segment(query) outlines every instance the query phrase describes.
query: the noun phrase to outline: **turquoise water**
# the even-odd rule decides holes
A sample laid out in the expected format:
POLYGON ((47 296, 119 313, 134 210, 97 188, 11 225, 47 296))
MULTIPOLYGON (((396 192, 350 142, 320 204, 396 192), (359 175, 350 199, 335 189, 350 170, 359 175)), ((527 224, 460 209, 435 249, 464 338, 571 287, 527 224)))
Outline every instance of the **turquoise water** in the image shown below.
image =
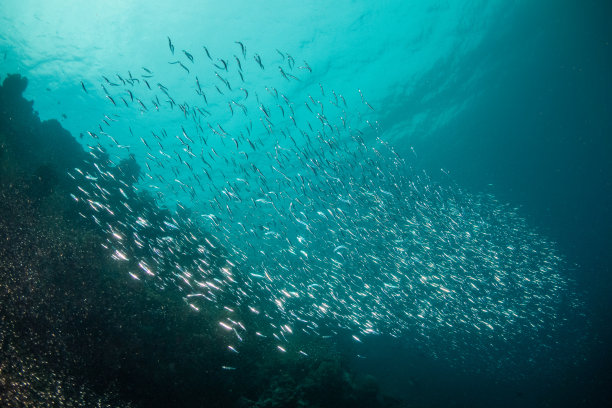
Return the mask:
POLYGON ((608 335, 610 216, 609 32, 604 29, 605 11, 596 4, 504 2, 315 2, 308 4, 226 2, 165 4, 110 2, 85 6, 79 2, 22 2, 4 4, 0 40, 3 74, 19 73, 30 81, 23 97, 33 100, 41 119, 58 119, 88 153, 83 164, 68 169, 73 216, 87 221, 105 237, 100 253, 121 270, 127 281, 162 294, 175 289, 182 296, 186 316, 215 312, 212 320, 219 335, 220 371, 241 371, 240 358, 253 359, 270 354, 315 360, 312 343, 329 339, 354 369, 377 377, 384 392, 420 405, 534 406, 604 400, 608 354, 602 346, 608 335), (248 346, 258 338, 267 340, 259 349, 248 346), (140 208, 138 193, 152 198, 140 208))

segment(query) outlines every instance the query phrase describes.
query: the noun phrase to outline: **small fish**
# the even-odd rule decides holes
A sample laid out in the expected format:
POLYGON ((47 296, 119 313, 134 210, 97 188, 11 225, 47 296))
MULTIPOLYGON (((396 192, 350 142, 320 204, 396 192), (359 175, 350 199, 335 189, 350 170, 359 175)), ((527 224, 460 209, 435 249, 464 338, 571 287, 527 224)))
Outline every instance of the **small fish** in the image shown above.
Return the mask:
POLYGON ((297 67, 300 69, 305 69, 312 73, 312 70, 308 63, 305 61, 304 62, 303 60, 304 66, 297 67))
POLYGON ((289 79, 284 71, 281 66, 278 66, 280 73, 286 80, 290 80, 289 79))
POLYGON ((192 63, 194 63, 194 59, 192 54, 191 54, 185 50, 182 50, 183 52, 192 63))
POLYGON ((289 68, 292 70, 295 64, 295 60, 294 59, 291 55, 287 54, 287 60, 289 68))
POLYGON ((208 58, 212 61, 212 58, 206 46, 203 46, 203 50, 204 49, 206 54, 208 58))
POLYGON ((172 54, 174 55, 174 45, 173 45, 171 40, 170 37, 166 37, 168 38, 168 42, 169 48, 172 54))
POLYGON ((188 72, 186 73, 190 73, 189 69, 183 64, 179 62, 179 65, 184 69, 188 72))
POLYGON ((342 245, 341 245, 334 248, 334 252, 337 252, 343 249, 345 250, 349 250, 348 249, 346 246, 342 245))
POLYGON ((260 57, 259 54, 255 54, 254 56, 254 60, 255 60, 262 70, 265 69, 260 57))
POLYGON ((216 65, 218 64, 212 64, 219 69, 222 69, 226 71, 227 73, 228 69, 228 66, 226 61, 222 59, 218 59, 222 64, 222 66, 216 65))
POLYGON ((137 98, 137 101, 146 112, 148 110, 144 104, 141 100, 137 98))
POLYGON ((83 89, 85 93, 89 93, 88 92, 83 82, 83 81, 80 82, 82 89, 83 89))
POLYGON ((236 41, 234 42, 240 46, 243 57, 246 58, 246 48, 243 43, 239 41, 236 41))

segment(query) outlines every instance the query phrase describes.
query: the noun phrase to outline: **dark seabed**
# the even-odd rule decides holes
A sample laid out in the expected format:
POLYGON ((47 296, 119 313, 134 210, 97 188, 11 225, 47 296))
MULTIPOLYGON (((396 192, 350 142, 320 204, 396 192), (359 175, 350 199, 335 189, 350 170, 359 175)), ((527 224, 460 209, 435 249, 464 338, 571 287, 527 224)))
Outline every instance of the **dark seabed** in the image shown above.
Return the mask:
POLYGON ((603 1, 480 2, 472 1, 414 3, 345 1, 290 4, 274 1, 259 5, 233 0, 222 3, 186 1, 180 5, 113 2, 85 7, 78 3, 22 1, 0 11, 0 340, 0 407, 608 407, 612 398, 612 210, 612 9, 603 1))

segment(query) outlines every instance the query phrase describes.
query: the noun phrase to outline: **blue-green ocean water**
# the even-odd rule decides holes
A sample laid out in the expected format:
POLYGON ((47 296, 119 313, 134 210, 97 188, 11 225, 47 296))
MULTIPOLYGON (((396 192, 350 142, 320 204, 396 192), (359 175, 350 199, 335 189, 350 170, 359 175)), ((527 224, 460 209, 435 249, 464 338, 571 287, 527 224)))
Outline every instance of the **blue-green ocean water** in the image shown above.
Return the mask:
MULTIPOLYGON (((86 5, 76 1, 3 1, 0 14, 0 75, 18 73, 29 78, 26 96, 43 119, 57 118, 91 152, 103 147, 115 163, 133 154, 144 173, 135 188, 154 192, 160 205, 176 211, 178 203, 188 209, 229 253, 230 264, 249 277, 243 288, 222 272, 212 284, 238 294, 239 302, 271 316, 263 335, 277 337, 279 350, 298 353, 287 338, 301 321, 310 336, 338 336, 338 347, 351 351, 355 369, 375 375, 385 392, 425 406, 572 406, 606 401, 609 367, 612 219, 611 10, 604 2, 528 1, 352 1, 296 3, 280 2, 106 2, 86 5), (291 304, 293 298, 308 299, 306 304, 291 304)), ((176 285, 193 297, 196 279, 175 262, 180 274, 154 269, 159 286, 176 285)), ((157 247, 133 273, 142 280, 163 251, 195 251, 197 238, 157 247)), ((90 199, 111 211, 122 204, 96 192, 87 173, 74 199, 90 199)), ((122 224, 100 224, 111 237, 109 256, 133 258, 122 237, 122 224)), ((182 226, 168 219, 168 230, 182 226)))

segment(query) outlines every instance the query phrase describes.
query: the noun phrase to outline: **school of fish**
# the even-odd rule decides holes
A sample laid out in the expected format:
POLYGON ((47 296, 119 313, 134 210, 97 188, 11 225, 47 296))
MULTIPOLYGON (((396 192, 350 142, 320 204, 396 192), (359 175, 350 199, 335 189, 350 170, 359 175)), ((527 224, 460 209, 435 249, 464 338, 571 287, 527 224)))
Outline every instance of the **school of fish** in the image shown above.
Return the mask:
POLYGON ((254 53, 238 40, 218 54, 204 46, 197 50, 181 50, 168 38, 168 66, 147 66, 101 77, 99 85, 85 79, 80 83, 84 97, 107 101, 108 113, 86 137, 92 165, 69 172, 80 183, 72 198, 86 206, 80 215, 93 220, 107 232, 106 248, 115 260, 132 264, 131 277, 151 281, 162 288, 174 284, 183 290, 187 304, 195 311, 212 306, 226 309, 228 318, 219 322, 219 330, 227 332, 229 351, 239 352, 244 331, 252 330, 231 314, 239 306, 266 320, 268 327, 256 327, 258 335, 275 339, 279 352, 305 352, 291 348, 291 337, 297 330, 317 336, 330 336, 342 329, 350 332, 355 342, 362 342, 366 335, 382 334, 405 338, 436 355, 453 355, 528 342, 544 346, 564 320, 559 313, 560 303, 569 297, 567 280, 561 273, 563 260, 552 243, 530 228, 517 211, 489 194, 467 193, 448 178, 438 183, 414 165, 416 152, 404 158, 387 142, 376 120, 376 110, 359 89, 347 96, 318 82, 315 68, 283 51, 254 53), (119 160, 130 155, 143 167, 137 182, 126 182, 117 173, 119 160), (131 199, 138 191, 148 191, 158 205, 171 210, 155 212, 130 207, 131 199))

